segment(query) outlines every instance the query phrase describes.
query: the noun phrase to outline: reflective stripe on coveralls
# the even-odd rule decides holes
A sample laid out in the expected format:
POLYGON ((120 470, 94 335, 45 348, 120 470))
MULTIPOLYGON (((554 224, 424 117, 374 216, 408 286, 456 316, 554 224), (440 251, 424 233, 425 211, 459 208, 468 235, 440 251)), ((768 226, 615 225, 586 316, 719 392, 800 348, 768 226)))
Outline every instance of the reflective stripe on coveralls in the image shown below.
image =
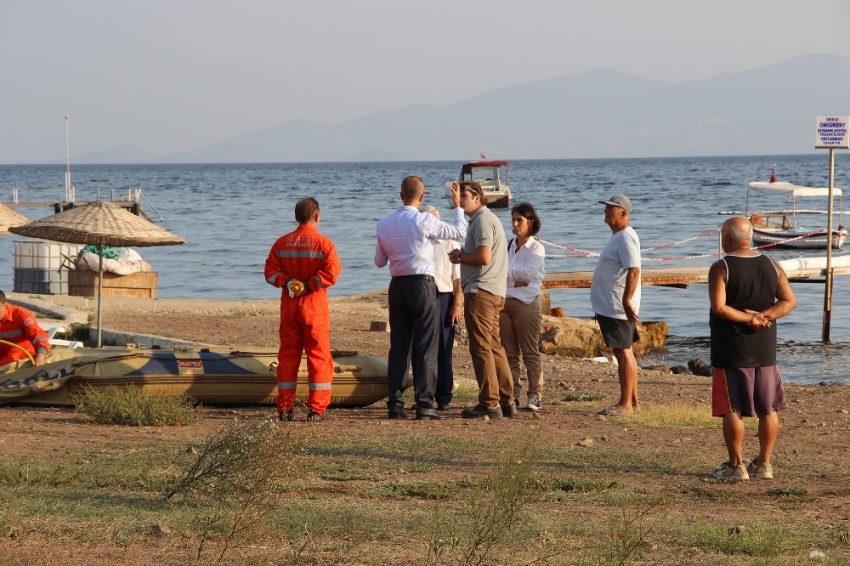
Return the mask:
POLYGON ((0 344, 0 365, 4 365, 27 358, 27 353, 34 356, 38 353, 48 354, 50 350, 47 333, 39 326, 34 316, 26 309, 7 303, 5 303, 6 311, 0 322, 0 338, 14 343, 25 351, 18 348, 0 344))
POLYGON ((310 385, 307 406, 316 413, 323 414, 330 403, 334 364, 331 356, 330 341, 330 320, 326 288, 335 284, 341 267, 334 245, 330 239, 322 235, 311 225, 300 225, 295 231, 281 237, 273 246, 266 261, 265 275, 267 282, 282 289, 281 297, 280 342, 277 373, 278 391, 277 406, 279 413, 293 409, 298 371, 302 358, 302 351, 306 352, 308 375, 310 385), (303 282, 308 291, 300 297, 290 297, 284 286, 289 279, 296 279, 303 282))

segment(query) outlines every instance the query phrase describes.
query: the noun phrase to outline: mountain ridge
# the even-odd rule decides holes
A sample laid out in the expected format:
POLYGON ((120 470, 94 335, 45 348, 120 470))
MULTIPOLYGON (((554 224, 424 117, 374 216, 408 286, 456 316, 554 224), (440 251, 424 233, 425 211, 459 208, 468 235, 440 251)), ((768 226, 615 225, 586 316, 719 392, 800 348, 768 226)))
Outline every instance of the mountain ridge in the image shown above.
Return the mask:
POLYGON ((305 120, 293 120, 273 127, 249 131, 187 151, 157 156, 126 144, 72 159, 78 163, 208 163, 461 160, 476 158, 481 150, 493 158, 532 159, 711 156, 716 155, 796 154, 814 151, 814 117, 829 113, 850 114, 850 107, 843 94, 850 86, 850 58, 833 55, 802 55, 773 65, 734 73, 725 72, 703 79, 672 83, 648 79, 605 68, 494 89, 442 107, 420 103, 396 110, 382 111, 334 125, 305 120))

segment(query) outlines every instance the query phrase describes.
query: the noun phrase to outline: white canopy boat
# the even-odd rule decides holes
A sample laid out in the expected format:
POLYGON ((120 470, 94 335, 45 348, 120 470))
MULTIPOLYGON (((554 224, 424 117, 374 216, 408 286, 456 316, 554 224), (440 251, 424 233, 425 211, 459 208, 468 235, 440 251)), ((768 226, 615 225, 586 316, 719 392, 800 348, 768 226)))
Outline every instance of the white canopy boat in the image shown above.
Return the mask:
MULTIPOLYGON (((827 211, 807 209, 798 211, 796 201, 797 197, 828 197, 830 189, 823 187, 805 187, 786 182, 776 182, 773 175, 770 182, 750 182, 747 193, 746 208, 744 214, 750 221, 753 226, 753 246, 774 245, 778 247, 800 249, 826 249, 829 241, 825 228, 802 227, 797 220, 797 214, 821 214, 826 215, 827 211), (748 212, 750 190, 762 193, 782 195, 786 196, 786 211, 748 212)), ((833 249, 840 249, 848 235, 841 222, 836 229, 832 230, 831 242, 833 249)), ((839 214, 843 217, 842 191, 838 188, 833 188, 833 194, 839 197, 839 214)), ((733 214, 722 211, 720 214, 733 214)))
MULTIPOLYGON (((481 185, 484 193, 484 204, 489 208, 506 208, 510 206, 511 195, 508 176, 508 161, 480 160, 467 163, 462 166, 458 182, 475 181, 481 185), (502 184, 500 172, 503 166, 505 182, 502 184)), ((450 189, 453 181, 445 182, 445 195, 451 201, 451 193, 450 189)))

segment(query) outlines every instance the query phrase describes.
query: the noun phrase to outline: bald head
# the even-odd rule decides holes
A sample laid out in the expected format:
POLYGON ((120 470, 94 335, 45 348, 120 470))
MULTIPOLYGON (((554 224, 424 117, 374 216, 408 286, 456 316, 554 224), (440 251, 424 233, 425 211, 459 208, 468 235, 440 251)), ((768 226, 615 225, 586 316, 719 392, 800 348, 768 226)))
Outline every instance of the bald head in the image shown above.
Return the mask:
POLYGON ((409 176, 402 181, 401 188, 401 197, 405 205, 412 205, 417 206, 424 193, 424 184, 420 177, 414 176, 409 176))
POLYGON ((726 220, 721 227, 723 248, 727 253, 731 251, 750 248, 753 234, 752 229, 752 225, 749 220, 743 217, 733 217, 726 220))

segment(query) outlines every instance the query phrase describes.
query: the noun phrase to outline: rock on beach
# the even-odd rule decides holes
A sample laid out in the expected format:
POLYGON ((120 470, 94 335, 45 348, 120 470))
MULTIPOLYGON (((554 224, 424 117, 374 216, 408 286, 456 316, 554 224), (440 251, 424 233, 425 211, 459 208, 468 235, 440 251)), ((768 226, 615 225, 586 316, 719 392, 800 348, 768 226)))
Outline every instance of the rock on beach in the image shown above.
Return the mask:
MULTIPOLYGON (((567 317, 554 317, 544 315, 541 326, 541 352, 548 354, 558 354, 564 356, 586 358, 595 356, 600 352, 612 354, 612 350, 606 346, 597 322, 593 319, 583 319, 567 317)), ((633 351, 636 356, 645 355, 654 350, 663 349, 668 331, 668 325, 663 322, 657 321, 636 324, 640 340, 633 345, 633 351)))

